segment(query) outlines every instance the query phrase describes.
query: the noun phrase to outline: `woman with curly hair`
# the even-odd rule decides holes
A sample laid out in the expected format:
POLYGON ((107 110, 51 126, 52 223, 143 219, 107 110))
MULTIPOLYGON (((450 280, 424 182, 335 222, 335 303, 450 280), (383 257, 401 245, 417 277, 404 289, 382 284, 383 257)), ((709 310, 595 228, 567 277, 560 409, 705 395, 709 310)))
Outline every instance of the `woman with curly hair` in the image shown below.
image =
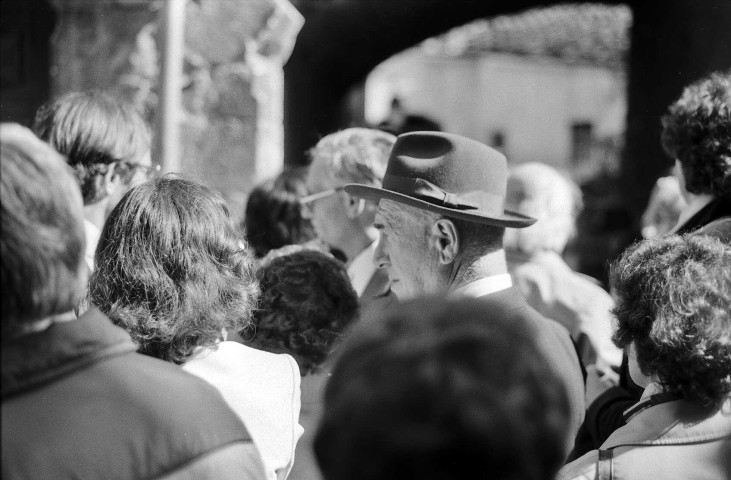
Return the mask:
POLYGON ((230 406, 243 420, 262 456, 269 479, 284 479, 292 465, 295 445, 303 430, 297 423, 300 405, 300 377, 298 367, 292 357, 263 352, 226 339, 227 332, 237 332, 247 324, 255 307, 258 288, 252 269, 252 258, 248 249, 236 236, 223 200, 209 189, 197 183, 177 178, 167 177, 133 187, 111 212, 103 228, 96 252, 96 268, 90 280, 89 300, 117 324, 128 331, 138 346, 139 352, 177 364, 215 386, 230 406))
POLYGON ((322 414, 322 394, 330 372, 323 366, 345 329, 356 320, 358 313, 358 296, 352 286, 344 264, 330 255, 307 247, 294 245, 271 251, 261 262, 257 274, 260 281, 261 293, 259 308, 254 312, 251 327, 241 333, 251 346, 275 353, 289 353, 297 360, 302 376, 302 403, 300 422, 306 431, 297 445, 294 465, 288 480, 315 480, 321 477, 312 449, 314 431, 322 414))
POLYGON ((611 268, 610 276, 617 303, 614 312, 619 323, 613 341, 628 352, 630 374, 634 382, 646 389, 639 402, 624 412, 626 425, 618 429, 597 449, 561 469, 559 479, 685 479, 696 478, 726 480, 731 477, 731 268, 731 248, 717 239, 703 235, 671 235, 647 240, 630 247, 611 268))
POLYGON ((662 145, 667 154, 675 161, 674 175, 678 178, 686 204, 672 233, 685 233, 690 232, 718 218, 731 217, 731 71, 717 72, 688 86, 677 101, 670 106, 667 113, 662 119, 662 145))

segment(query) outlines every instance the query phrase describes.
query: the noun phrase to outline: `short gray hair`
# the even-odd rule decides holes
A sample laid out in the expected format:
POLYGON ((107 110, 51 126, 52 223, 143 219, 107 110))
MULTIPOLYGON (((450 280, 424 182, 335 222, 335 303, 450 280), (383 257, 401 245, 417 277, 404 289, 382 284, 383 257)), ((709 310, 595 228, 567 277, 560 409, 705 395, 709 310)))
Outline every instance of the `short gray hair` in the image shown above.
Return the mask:
POLYGON ((401 225, 416 224, 424 229, 423 234, 427 235, 428 230, 437 220, 444 219, 451 221, 456 228, 460 244, 460 252, 469 263, 486 254, 502 248, 502 240, 504 231, 503 227, 485 224, 454 218, 394 201, 381 202, 381 209, 390 216, 392 221, 401 225))
POLYGON ((349 128, 323 137, 309 152, 313 164, 319 162, 324 165, 329 173, 329 180, 335 184, 356 183, 377 186, 381 186, 391 148, 395 142, 396 137, 388 133, 379 130, 363 128, 349 128))
POLYGON ((527 163, 515 167, 510 173, 508 181, 508 203, 518 213, 534 217, 538 220, 534 225, 521 229, 510 229, 505 237, 505 248, 519 250, 529 254, 539 251, 546 250, 561 253, 568 242, 575 234, 575 221, 582 208, 581 190, 574 182, 550 166, 539 163, 527 163))

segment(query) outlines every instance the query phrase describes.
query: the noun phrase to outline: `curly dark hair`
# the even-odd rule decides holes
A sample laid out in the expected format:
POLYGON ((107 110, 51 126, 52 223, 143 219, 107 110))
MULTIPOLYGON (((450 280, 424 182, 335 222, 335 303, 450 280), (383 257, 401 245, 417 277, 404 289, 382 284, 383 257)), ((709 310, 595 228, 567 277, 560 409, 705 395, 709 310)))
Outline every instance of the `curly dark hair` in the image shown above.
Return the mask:
POLYGON ((302 208, 298 199, 308 194, 305 182, 306 169, 291 169, 283 172, 278 176, 255 187, 250 194, 247 201, 244 220, 239 228, 245 233, 256 258, 263 258, 270 250, 291 244, 300 244, 315 238, 315 233, 310 221, 302 216, 302 208))
POLYGON ((687 87, 678 100, 669 107, 668 112, 662 119, 663 129, 661 139, 663 147, 669 156, 680 161, 685 179, 686 188, 689 192, 699 194, 710 194, 719 199, 731 199, 731 71, 722 73, 718 72, 687 87))
POLYGON ((716 408, 725 394, 731 391, 731 268, 731 248, 713 237, 692 234, 683 236, 672 235, 652 238, 630 246, 610 268, 610 281, 618 302, 613 311, 618 320, 618 328, 613 339, 618 348, 626 348, 634 342, 640 369, 647 375, 656 375, 666 391, 681 394, 688 400, 705 408, 716 408))
POLYGON ((95 269, 90 281, 89 300, 117 324, 128 331, 142 353, 178 364, 184 363, 197 347, 212 345, 221 337, 222 329, 238 331, 249 321, 259 291, 253 272, 253 259, 245 244, 236 235, 221 197, 202 185, 186 180, 167 176, 132 188, 112 211, 105 224, 96 250, 95 269))
POLYGON ((253 338, 248 327, 241 333, 244 338, 252 337, 248 342, 251 346, 275 353, 288 353, 295 358, 303 375, 317 372, 346 328, 356 320, 358 313, 358 297, 352 286, 343 264, 328 254, 302 247, 298 251, 291 252, 292 247, 286 247, 289 253, 273 258, 257 271, 261 292, 259 307, 253 314, 251 328, 254 332, 253 338))
POLYGON ((534 327, 476 299, 451 301, 440 298, 424 298, 404 303, 380 315, 362 320, 342 347, 326 389, 324 414, 315 438, 314 450, 326 480, 385 480, 411 478, 448 480, 469 477, 504 479, 546 480, 553 478, 563 461, 570 414, 567 393, 558 375, 543 358, 534 327))

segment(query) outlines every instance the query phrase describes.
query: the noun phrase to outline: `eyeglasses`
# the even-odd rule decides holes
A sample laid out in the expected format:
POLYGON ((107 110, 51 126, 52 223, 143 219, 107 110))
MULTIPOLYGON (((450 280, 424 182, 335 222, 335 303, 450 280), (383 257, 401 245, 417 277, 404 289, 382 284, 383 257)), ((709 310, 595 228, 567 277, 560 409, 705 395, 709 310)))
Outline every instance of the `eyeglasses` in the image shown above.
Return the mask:
POLYGON ((126 166, 131 170, 139 169, 143 172, 145 176, 148 180, 154 178, 158 175, 161 170, 161 165, 157 164, 153 165, 144 165, 139 163, 133 162, 122 162, 122 164, 126 166))
POLYGON ((299 203, 304 206, 308 206, 317 201, 331 196, 340 191, 343 190, 343 187, 337 187, 337 188, 325 190, 324 191, 305 196, 299 199, 299 203))

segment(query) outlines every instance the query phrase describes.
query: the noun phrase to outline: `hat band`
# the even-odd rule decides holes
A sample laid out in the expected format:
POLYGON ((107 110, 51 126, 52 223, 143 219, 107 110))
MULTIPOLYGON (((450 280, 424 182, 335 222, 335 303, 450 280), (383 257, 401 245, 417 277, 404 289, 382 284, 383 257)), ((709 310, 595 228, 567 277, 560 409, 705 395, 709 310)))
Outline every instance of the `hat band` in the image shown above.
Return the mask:
POLYGON ((419 178, 403 177, 391 175, 384 178, 383 188, 428 202, 435 205, 457 210, 481 210, 486 212, 495 213, 500 209, 495 206, 500 206, 502 202, 501 197, 482 191, 477 191, 462 193, 451 193, 446 191, 426 180, 419 178))

